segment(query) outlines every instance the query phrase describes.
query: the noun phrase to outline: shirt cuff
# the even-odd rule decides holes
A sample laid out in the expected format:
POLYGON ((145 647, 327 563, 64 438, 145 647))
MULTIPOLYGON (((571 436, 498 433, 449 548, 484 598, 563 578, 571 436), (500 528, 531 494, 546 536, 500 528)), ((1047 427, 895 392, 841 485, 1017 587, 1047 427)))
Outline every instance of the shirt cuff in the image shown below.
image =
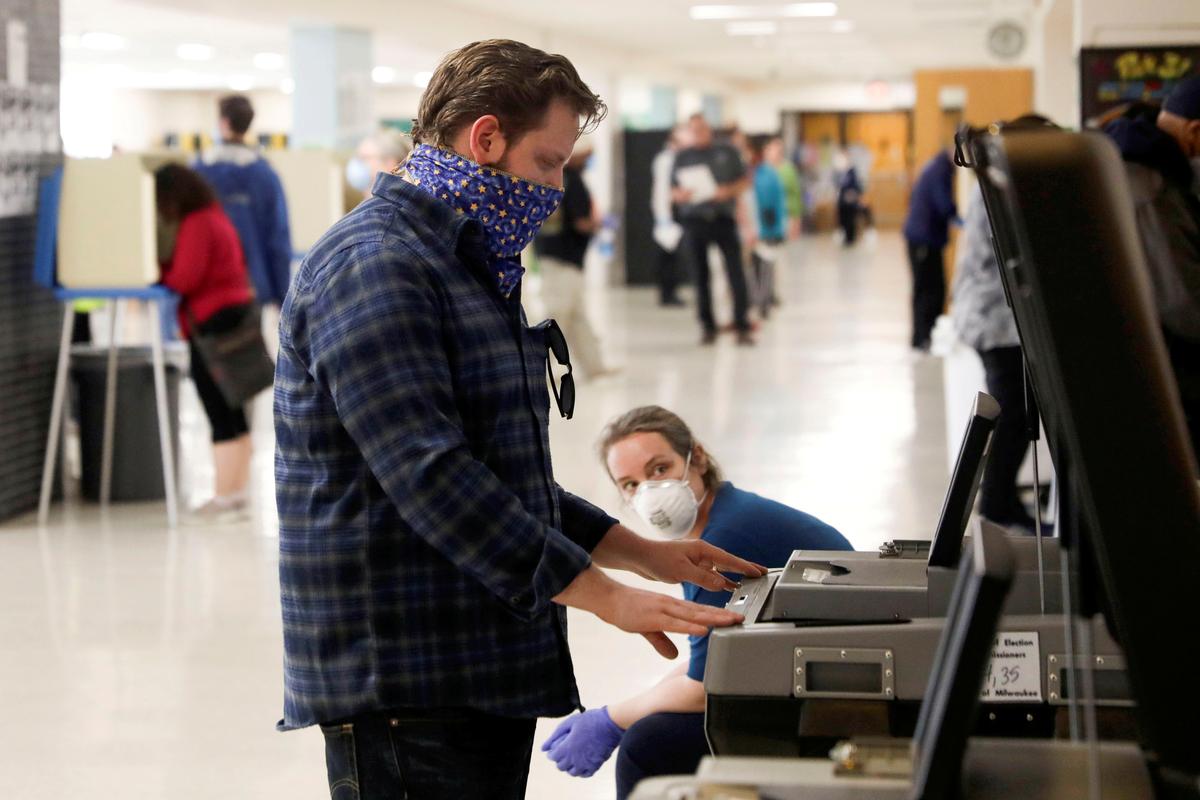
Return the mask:
POLYGON ((585 570, 591 565, 591 558, 588 552, 557 530, 547 527, 541 558, 534 572, 531 585, 514 591, 505 598, 510 609, 519 617, 529 622, 546 611, 555 597, 559 594, 585 570))
POLYGON ((563 533, 572 541, 590 554, 613 526, 619 524, 617 520, 598 507, 567 491, 560 486, 558 490, 563 533))

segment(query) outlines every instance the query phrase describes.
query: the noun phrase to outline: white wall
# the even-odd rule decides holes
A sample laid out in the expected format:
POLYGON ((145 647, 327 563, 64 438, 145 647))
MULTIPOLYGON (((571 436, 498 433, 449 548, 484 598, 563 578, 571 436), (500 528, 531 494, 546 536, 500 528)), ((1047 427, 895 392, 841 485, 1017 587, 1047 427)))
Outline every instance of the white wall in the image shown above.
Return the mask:
POLYGON ((1078 0, 1051 0, 1038 11, 1030 44, 1034 57, 1034 110, 1063 126, 1075 127, 1079 125, 1080 88, 1076 38, 1077 34, 1076 25, 1078 0))
POLYGON ((859 82, 802 84, 798 85, 777 85, 734 95, 732 117, 749 133, 775 132, 780 129, 780 113, 786 111, 881 111, 912 108, 916 91, 911 81, 893 81, 888 84, 889 90, 885 96, 870 94, 865 83, 859 82))
MULTIPOLYGON (((170 132, 206 132, 212 135, 217 127, 217 100, 229 92, 184 90, 149 90, 124 89, 112 91, 112 142, 125 151, 156 149, 162 146, 163 137, 170 132)), ((252 91, 247 93, 255 109, 255 118, 250 132, 252 136, 259 132, 285 132, 291 129, 292 114, 290 97, 278 91, 252 91)))
POLYGON ((398 85, 378 87, 375 93, 374 108, 376 116, 381 119, 408 119, 415 118, 422 91, 414 86, 403 86, 398 85))
POLYGON ((1191 0, 1075 0, 1078 17, 1078 47, 1098 46, 1192 44, 1200 40, 1200 2, 1191 0))

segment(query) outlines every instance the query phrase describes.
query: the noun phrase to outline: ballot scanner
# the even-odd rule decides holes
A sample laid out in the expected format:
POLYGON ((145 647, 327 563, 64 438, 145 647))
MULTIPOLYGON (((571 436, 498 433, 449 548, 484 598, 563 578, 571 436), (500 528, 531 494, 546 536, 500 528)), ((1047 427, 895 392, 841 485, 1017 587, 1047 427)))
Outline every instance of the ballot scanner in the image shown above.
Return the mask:
MULTIPOLYGON (((977 601, 1004 579, 1015 584, 1016 557, 999 566, 995 532, 982 523, 971 538, 975 561, 960 568, 955 593, 927 670, 929 679, 911 741, 847 736, 817 759, 722 757, 706 759, 697 776, 655 779, 638 786, 636 798, 954 798, 1200 798, 1200 753, 1194 729, 1200 710, 1190 636, 1200 605, 1200 491, 1195 480, 1197 468, 1157 318, 1119 154, 1104 136, 1046 130, 1010 132, 995 126, 962 136, 956 158, 979 175, 1002 273, 1063 492, 1058 525, 1068 569, 1061 614, 1000 616, 1001 603, 977 601), (1034 653, 1023 633, 1037 632, 1042 699, 1067 703, 1071 741, 978 737, 979 724, 995 714, 1005 666, 1024 665, 1034 653), (1105 706, 1118 683, 1136 730, 1128 743, 1102 742, 1105 706), (1120 670, 1107 671, 1117 641, 1123 658, 1120 670), (1044 627, 1016 630, 1036 618, 1044 627)), ((840 644, 813 652, 823 629, 790 623, 800 637, 790 642, 786 691, 795 699, 826 690, 892 696, 905 690, 899 645, 863 654, 840 644), (842 662, 866 664, 850 671, 827 669, 842 662)), ((746 625, 737 645, 720 654, 719 635, 712 637, 706 687, 722 688, 737 672, 776 658, 752 649, 788 623, 746 625)), ((1027 677, 1023 668, 1007 691, 1024 696, 1027 677)), ((762 590, 748 585, 742 602, 752 607, 762 590)), ((915 618, 893 629, 922 628, 930 621, 915 618)), ((733 727, 753 728, 748 720, 725 719, 733 727)), ((779 730, 775 735, 791 743, 796 732, 779 730)))
MULTIPOLYGON (((993 397, 981 392, 975 397, 932 542, 890 541, 877 551, 795 551, 785 568, 742 583, 726 607, 745 616, 744 624, 711 632, 705 676, 707 735, 714 754, 801 755, 823 751, 837 739, 858 734, 911 736, 951 598, 968 523, 1000 409, 993 397)), ((994 691, 978 730, 992 735, 1051 737, 1062 733, 1067 692, 1061 688, 1065 671, 1084 668, 1066 658, 1066 632, 1060 617, 1042 616, 1062 611, 1061 552, 1056 538, 1007 534, 1014 563, 1013 589, 1006 595, 1004 634, 998 644, 994 691)), ((1130 702, 1120 649, 1100 624, 1094 634, 1102 660, 1088 665, 1103 693, 1106 734, 1117 739, 1131 735, 1130 702)), ((1007 535, 985 521, 977 525, 1007 535)))
MULTIPOLYGON (((771 604, 783 572, 744 582, 727 607, 745 615, 743 625, 715 630, 710 634, 704 684, 706 695, 706 733, 715 755, 798 756, 824 752, 839 739, 855 735, 912 736, 931 671, 936 668, 936 649, 947 623, 946 618, 925 616, 861 623, 782 620, 771 615, 771 604)), ((1053 737, 1064 733, 1070 680, 1086 667, 1099 688, 1107 734, 1115 739, 1131 736, 1131 701, 1122 651, 1100 621, 1092 625, 1096 657, 1088 664, 1068 657, 1068 629, 1061 614, 1004 614, 984 695, 987 711, 978 721, 976 731, 985 735, 1053 737)), ((974 523, 967 547, 981 534, 1006 540, 1011 555, 1014 591, 1021 572, 1030 572, 1018 556, 1020 540, 982 518, 974 523)), ((953 585, 942 607, 953 610, 953 585)), ((1006 594, 1006 611, 1012 604, 1012 590, 1006 594)), ((945 571, 957 580, 959 569, 945 571)))
MULTIPOLYGON (((951 800, 960 796, 960 787, 966 784, 968 798, 1054 798, 1058 800, 1085 800, 1086 751, 1069 743, 1037 743, 1008 739, 969 739, 982 688, 988 691, 990 660, 994 660, 994 642, 1005 635, 999 629, 1003 603, 1015 577, 1015 556, 1002 530, 992 525, 979 528, 956 573, 951 615, 941 628, 933 653, 934 666, 926 671, 929 679, 912 739, 859 737, 839 743, 822 758, 781 759, 734 757, 706 758, 695 776, 672 776, 645 780, 637 786, 631 800, 701 800, 767 798, 774 800, 951 800), (1031 791, 1031 787, 1053 786, 1052 792, 1031 791)), ((1148 797, 1151 783, 1136 746, 1103 744, 1108 789, 1121 791, 1108 797, 1148 797)))

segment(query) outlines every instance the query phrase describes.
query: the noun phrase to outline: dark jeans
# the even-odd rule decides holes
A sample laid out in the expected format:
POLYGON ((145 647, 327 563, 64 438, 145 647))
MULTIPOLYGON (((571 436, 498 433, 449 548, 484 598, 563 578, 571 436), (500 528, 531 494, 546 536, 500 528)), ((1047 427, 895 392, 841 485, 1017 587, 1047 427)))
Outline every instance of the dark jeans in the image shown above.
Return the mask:
POLYGON ((638 782, 646 778, 663 775, 691 774, 696 771, 702 758, 710 753, 704 731, 704 713, 657 713, 644 718, 631 726, 623 736, 616 764, 616 778, 617 800, 624 800, 632 793, 638 782))
POLYGON ((675 252, 669 251, 655 244, 655 248, 657 252, 657 275, 659 290, 659 300, 662 304, 678 302, 677 289, 679 281, 678 274, 677 256, 675 252))
POLYGON ((474 710, 439 708, 376 712, 321 726, 325 738, 330 800, 521 800, 525 793, 536 720, 498 717, 474 710))
POLYGON ((912 320, 913 324, 911 344, 915 348, 928 349, 933 328, 945 305, 946 288, 943 255, 943 248, 909 241, 907 246, 913 281, 912 306, 912 320))
POLYGON ((847 246, 852 245, 857 239, 858 224, 860 215, 860 206, 856 203, 853 204, 841 203, 838 206, 838 215, 839 225, 842 229, 844 235, 843 244, 847 246))
POLYGON ((1005 523, 1028 516, 1019 498, 1016 486, 1018 473, 1029 445, 1028 424, 1024 393, 1024 370, 1020 346, 1009 346, 980 351, 985 371, 987 390, 999 403, 1001 410, 993 435, 987 465, 980 485, 980 514, 996 522, 1005 523))
MULTIPOLYGON (((210 423, 214 444, 233 440, 249 432, 249 424, 242 407, 230 407, 214 380, 203 356, 193 342, 189 342, 191 373, 198 394, 210 423)), ((235 328, 252 309, 250 305, 239 305, 221 309, 197 326, 203 333, 221 333, 235 328)))
POLYGON ((712 306, 708 252, 709 245, 715 243, 721 251, 733 298, 735 327, 740 331, 749 331, 747 290, 740 239, 735 221, 730 217, 719 217, 714 220, 687 220, 682 223, 684 231, 680 244, 680 251, 690 267, 696 285, 699 320, 705 333, 716 333, 716 326, 712 306))

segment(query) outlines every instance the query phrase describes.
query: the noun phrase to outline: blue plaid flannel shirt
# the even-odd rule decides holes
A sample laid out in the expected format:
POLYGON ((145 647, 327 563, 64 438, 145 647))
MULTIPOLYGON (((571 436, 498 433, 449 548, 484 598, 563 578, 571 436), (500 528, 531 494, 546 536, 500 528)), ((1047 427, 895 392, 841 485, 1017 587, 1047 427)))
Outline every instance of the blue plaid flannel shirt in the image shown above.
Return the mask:
POLYGON ((278 728, 288 730, 370 711, 407 707, 467 707, 513 717, 559 716, 580 706, 567 644, 565 609, 550 601, 590 564, 589 553, 617 520, 555 484, 547 434, 550 406, 543 330, 527 326, 518 297, 502 298, 487 260, 481 226, 396 176, 381 175, 372 197, 332 227, 306 256, 283 305, 274 400, 285 684, 284 717, 278 728))

